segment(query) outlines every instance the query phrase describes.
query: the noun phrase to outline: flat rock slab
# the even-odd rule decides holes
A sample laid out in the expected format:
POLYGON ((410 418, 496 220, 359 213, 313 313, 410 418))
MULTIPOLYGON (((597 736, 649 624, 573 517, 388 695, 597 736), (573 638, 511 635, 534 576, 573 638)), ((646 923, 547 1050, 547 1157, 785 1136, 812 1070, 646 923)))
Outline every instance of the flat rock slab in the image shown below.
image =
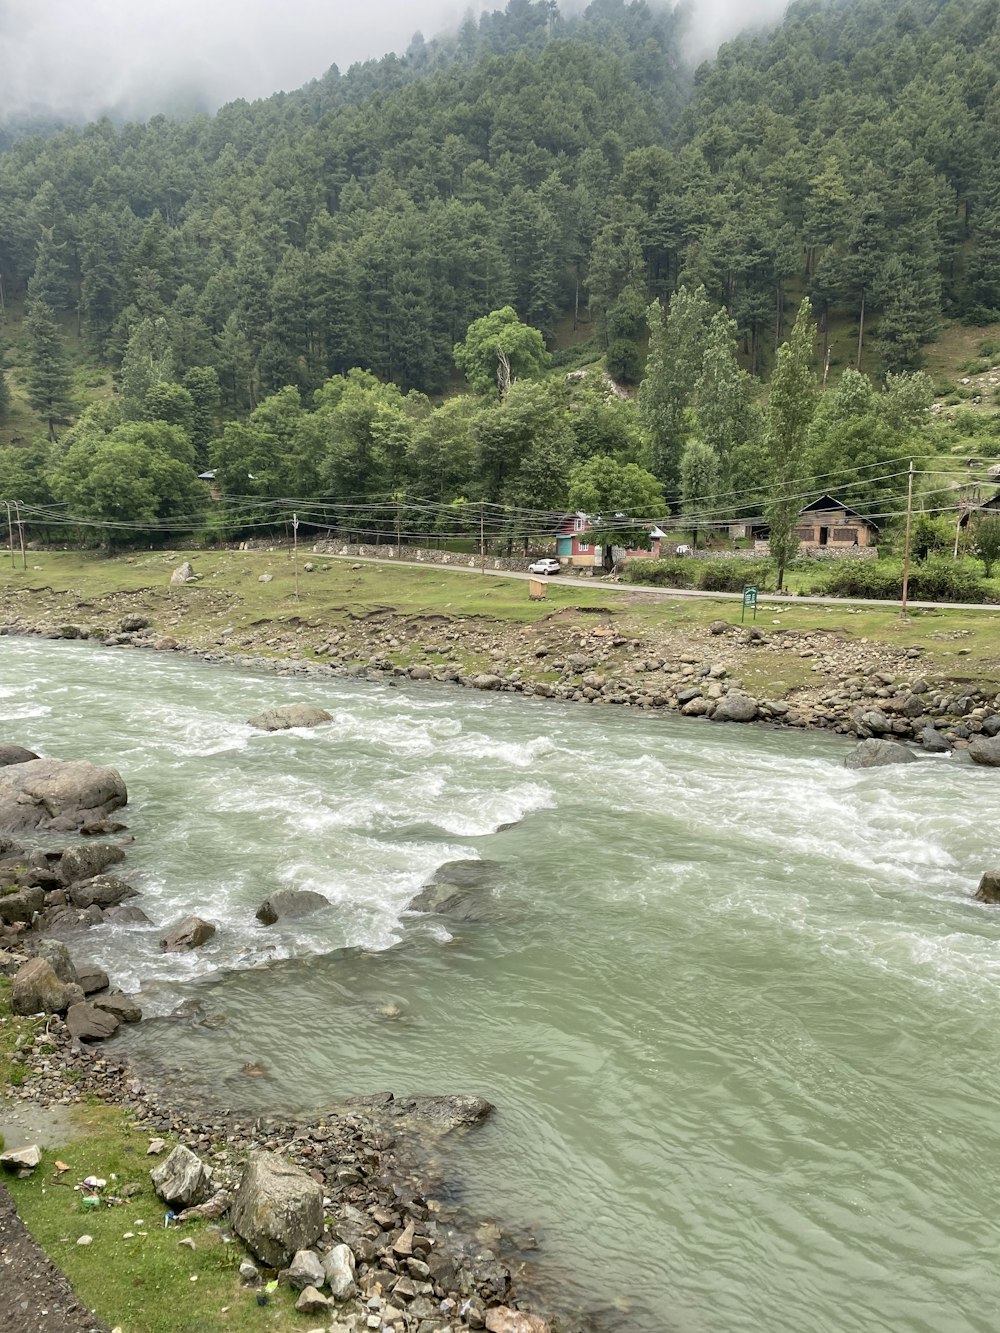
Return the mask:
POLYGON ((85 761, 66 761, 51 759, 37 759, 0 767, 0 830, 13 831, 35 828, 69 830, 104 817, 127 803, 127 789, 121 776, 114 768, 98 766, 85 761))

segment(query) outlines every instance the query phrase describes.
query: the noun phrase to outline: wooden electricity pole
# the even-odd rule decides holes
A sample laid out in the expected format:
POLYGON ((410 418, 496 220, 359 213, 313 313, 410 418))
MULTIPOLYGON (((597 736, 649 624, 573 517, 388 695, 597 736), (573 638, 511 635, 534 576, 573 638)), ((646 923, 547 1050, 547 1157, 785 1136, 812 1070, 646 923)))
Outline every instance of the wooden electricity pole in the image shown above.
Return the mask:
POLYGON ((299 599, 299 576, 297 554, 297 538, 298 524, 297 513, 293 513, 292 519, 293 537, 293 562, 294 566, 295 598, 297 602, 299 599))
POLYGON ((908 584, 910 561, 910 548, 912 517, 912 501, 914 466, 911 458, 909 463, 905 539, 904 561, 902 591, 901 617, 905 618, 907 614, 908 584))
POLYGON ((12 568, 15 568, 15 560, 13 534, 13 525, 11 511, 11 505, 9 501, 5 501, 8 525, 8 542, 12 568))
POLYGON ((480 573, 485 574, 485 550, 484 507, 484 502, 480 501, 480 573))

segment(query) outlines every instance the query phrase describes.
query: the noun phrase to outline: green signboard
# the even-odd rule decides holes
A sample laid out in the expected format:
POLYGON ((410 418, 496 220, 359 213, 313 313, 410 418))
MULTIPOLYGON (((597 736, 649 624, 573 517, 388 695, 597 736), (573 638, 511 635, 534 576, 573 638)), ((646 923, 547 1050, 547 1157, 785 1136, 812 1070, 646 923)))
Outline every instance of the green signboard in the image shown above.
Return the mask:
POLYGON ((753 618, 755 621, 756 615, 758 590, 756 586, 750 585, 744 586, 741 613, 741 624, 745 616, 745 610, 750 607, 753 611, 753 618))

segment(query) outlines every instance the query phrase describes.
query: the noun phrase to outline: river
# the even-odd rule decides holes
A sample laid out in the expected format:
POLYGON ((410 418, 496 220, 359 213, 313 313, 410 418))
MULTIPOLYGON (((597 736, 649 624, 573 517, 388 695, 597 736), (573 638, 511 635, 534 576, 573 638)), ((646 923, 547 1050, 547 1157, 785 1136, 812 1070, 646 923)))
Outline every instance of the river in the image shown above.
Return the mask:
POLYGON ((145 1023, 118 1038, 137 1059, 172 1063, 178 1081, 239 1109, 308 1110, 349 1092, 472 1092, 494 1101, 497 1115, 452 1150, 466 1205, 536 1236, 542 1282, 567 1305, 604 1311, 626 1333, 826 1333, 994 1333, 1000 1325, 1000 1279, 996 1267, 1000 1074, 1000 915, 969 899, 983 869, 997 865, 998 775, 949 758, 859 772, 844 769, 845 740, 484 694, 444 686, 289 679, 159 654, 3 637, 0 642, 1 738, 53 755, 115 764, 129 783, 130 873, 154 927, 93 930, 79 952, 147 996, 147 1014, 168 1014, 185 998, 211 1019, 145 1023), (405 911, 412 896, 442 863, 465 857, 499 863, 481 920, 458 923, 405 911), (321 915, 266 929, 253 916, 268 893, 284 885, 319 889, 334 905, 321 915), (244 720, 260 708, 295 700, 327 706, 335 720, 313 731, 258 734, 244 720), (193 955, 161 955, 157 929, 192 911, 220 924, 217 938, 193 955))

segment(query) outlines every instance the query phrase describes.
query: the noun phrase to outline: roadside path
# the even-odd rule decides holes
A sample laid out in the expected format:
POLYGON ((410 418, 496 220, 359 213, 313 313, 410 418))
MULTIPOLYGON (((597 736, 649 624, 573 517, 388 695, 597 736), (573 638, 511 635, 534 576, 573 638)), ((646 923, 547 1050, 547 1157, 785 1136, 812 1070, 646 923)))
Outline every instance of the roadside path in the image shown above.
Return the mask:
MULTIPOLYGON (((562 586, 580 585, 613 593, 644 596, 657 600, 675 600, 679 598, 742 601, 742 593, 737 593, 647 586, 596 579, 581 580, 572 576, 554 576, 562 586)), ((520 571, 481 569, 462 565, 445 565, 427 561, 411 561, 347 555, 324 555, 324 558, 357 563, 399 566, 475 576, 488 576, 526 580, 542 577, 520 571)), ((871 599, 759 592, 758 604, 796 605, 809 604, 833 606, 855 606, 902 610, 901 600, 871 599)), ((945 603, 910 600, 907 609, 976 611, 1000 614, 1000 604, 982 603, 945 603)))
POLYGON ((0 1183, 0 1333, 107 1333, 107 1325, 95 1316, 78 1300, 65 1276, 40 1247, 23 1225, 5 1188, 0 1183))

